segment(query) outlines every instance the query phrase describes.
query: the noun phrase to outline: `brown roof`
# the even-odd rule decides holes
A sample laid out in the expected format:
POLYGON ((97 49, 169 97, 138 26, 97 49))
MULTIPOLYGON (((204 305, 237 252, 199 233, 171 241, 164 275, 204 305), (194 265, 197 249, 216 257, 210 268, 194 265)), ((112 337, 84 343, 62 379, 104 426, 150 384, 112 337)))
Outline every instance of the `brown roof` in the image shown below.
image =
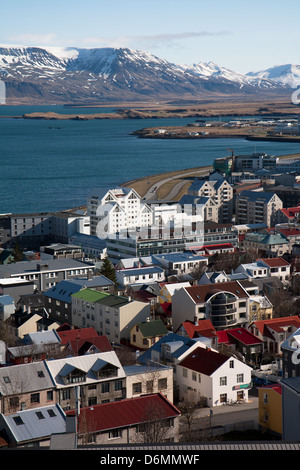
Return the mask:
POLYGON ((197 372, 204 374, 208 376, 212 375, 215 371, 227 361, 229 360, 229 357, 219 353, 205 348, 199 347, 179 363, 179 365, 197 372))
POLYGON ((198 320, 196 324, 190 321, 186 321, 182 323, 182 325, 185 329, 187 333, 190 338, 195 338, 201 336, 203 336, 207 338, 216 337, 217 337, 217 334, 215 329, 210 319, 204 319, 202 320, 198 320))
POLYGON ((195 303, 203 303, 213 295, 220 292, 229 292, 235 295, 239 298, 243 298, 248 297, 247 293, 243 288, 241 284, 237 281, 230 281, 228 282, 218 283, 187 287, 185 289, 191 297, 195 303))
POLYGON ((262 335, 269 335, 270 332, 269 328, 273 329, 273 330, 278 332, 282 331, 283 333, 285 327, 290 326, 294 326, 299 329, 300 325, 300 319, 298 315, 293 316, 283 317, 282 317, 264 320, 256 321, 253 322, 254 324, 262 335))
POLYGON ((287 266, 291 264, 281 257, 276 257, 278 258, 265 258, 258 260, 265 263, 270 267, 287 266))

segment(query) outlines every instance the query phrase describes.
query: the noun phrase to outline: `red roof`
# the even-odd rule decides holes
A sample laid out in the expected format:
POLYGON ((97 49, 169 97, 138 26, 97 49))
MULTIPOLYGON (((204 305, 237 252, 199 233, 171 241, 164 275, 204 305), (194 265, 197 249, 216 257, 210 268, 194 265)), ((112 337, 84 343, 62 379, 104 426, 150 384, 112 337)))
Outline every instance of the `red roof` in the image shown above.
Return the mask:
POLYGON ((297 207, 285 208, 280 208, 281 212, 289 218, 293 218, 299 215, 300 213, 300 206, 295 206, 297 207))
POLYGON ((98 336, 99 336, 96 330, 92 327, 86 327, 88 328, 84 328, 80 329, 74 328, 68 330, 60 331, 58 328, 56 331, 59 336, 61 340, 62 344, 67 344, 69 341, 79 339, 87 339, 94 338, 98 336))
POLYGON ((183 367, 201 373, 208 376, 212 375, 219 367, 229 360, 229 357, 219 353, 206 348, 199 347, 192 352, 184 359, 178 364, 183 367))
POLYGON ((296 316, 292 316, 276 318, 264 320, 257 321, 253 322, 254 324, 262 335, 268 335, 270 330, 269 331, 270 328, 278 332, 282 331, 283 333, 285 327, 290 326, 294 326, 299 329, 300 325, 300 319, 298 315, 294 315, 296 316))
POLYGON ((243 298, 248 297, 248 295, 239 282, 235 281, 231 281, 227 282, 211 284, 207 284, 195 286, 187 287, 184 288, 185 290, 191 297, 195 303, 203 303, 209 298, 213 295, 223 292, 229 292, 235 295, 239 298, 243 298))
POLYGON ((189 338, 195 338, 200 336, 200 335, 208 338, 215 337, 216 335, 216 331, 210 319, 204 319, 202 320, 198 320, 197 324, 194 323, 190 321, 186 321, 182 323, 182 325, 185 329, 187 334, 188 334, 189 338))
POLYGON ((256 344, 261 344, 263 340, 261 340, 244 328, 240 327, 242 328, 236 328, 228 330, 219 331, 217 332, 218 338, 218 342, 219 344, 224 343, 230 344, 235 343, 235 339, 236 340, 242 343, 247 346, 253 345, 256 344))
POLYGON ((269 267, 273 267, 288 266, 291 264, 281 257, 276 257, 278 258, 265 258, 257 260, 257 261, 261 261, 268 265, 269 267))
MULTIPOLYGON (((93 406, 80 409, 79 420, 79 433, 83 433, 101 431, 131 426, 148 421, 152 418, 155 418, 154 411, 159 413, 159 418, 173 418, 180 415, 180 411, 160 393, 146 395, 135 398, 125 399, 118 401, 93 406)), ((66 415, 74 415, 74 410, 66 411, 66 415)))
POLYGON ((268 384, 270 385, 261 386, 257 387, 260 388, 267 389, 265 388, 271 389, 280 394, 281 395, 282 393, 282 389, 281 385, 275 384, 268 384))
POLYGON ((100 336, 84 339, 73 339, 69 341, 69 343, 74 354, 84 354, 89 350, 91 346, 95 346, 100 352, 104 352, 111 351, 113 350, 112 346, 109 341, 106 335, 102 335, 100 336))

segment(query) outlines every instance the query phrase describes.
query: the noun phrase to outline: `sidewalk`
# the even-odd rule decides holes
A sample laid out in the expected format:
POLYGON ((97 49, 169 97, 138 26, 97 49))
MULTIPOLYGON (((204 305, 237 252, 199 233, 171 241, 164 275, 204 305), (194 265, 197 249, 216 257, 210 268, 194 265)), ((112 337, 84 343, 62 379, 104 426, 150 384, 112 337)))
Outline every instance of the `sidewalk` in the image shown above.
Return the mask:
POLYGON ((230 413, 232 413, 236 411, 240 411, 252 409, 258 409, 258 397, 252 396, 250 396, 247 402, 243 402, 230 405, 229 404, 221 405, 209 408, 203 408, 199 409, 199 411, 197 415, 197 417, 209 417, 212 410, 213 417, 214 416, 221 414, 230 413))

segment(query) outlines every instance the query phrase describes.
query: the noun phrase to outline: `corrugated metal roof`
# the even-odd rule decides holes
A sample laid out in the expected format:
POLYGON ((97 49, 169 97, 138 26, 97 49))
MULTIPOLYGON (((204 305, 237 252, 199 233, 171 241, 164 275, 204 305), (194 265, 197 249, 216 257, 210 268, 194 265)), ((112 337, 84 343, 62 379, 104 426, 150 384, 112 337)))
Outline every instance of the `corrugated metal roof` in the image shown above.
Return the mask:
POLYGON ((39 390, 52 389, 54 384, 44 361, 42 362, 35 362, 27 364, 16 365, 0 368, 0 390, 3 395, 13 395, 19 393, 27 393, 39 390))
POLYGON ((215 372, 219 367, 229 360, 229 357, 214 351, 204 348, 200 347, 196 349, 180 362, 181 366, 203 374, 209 376, 215 372))
POLYGON ((50 436, 55 433, 66 432, 66 417, 59 404, 55 405, 21 411, 17 413, 8 415, 2 415, 7 425, 11 431, 17 443, 40 439, 50 436))

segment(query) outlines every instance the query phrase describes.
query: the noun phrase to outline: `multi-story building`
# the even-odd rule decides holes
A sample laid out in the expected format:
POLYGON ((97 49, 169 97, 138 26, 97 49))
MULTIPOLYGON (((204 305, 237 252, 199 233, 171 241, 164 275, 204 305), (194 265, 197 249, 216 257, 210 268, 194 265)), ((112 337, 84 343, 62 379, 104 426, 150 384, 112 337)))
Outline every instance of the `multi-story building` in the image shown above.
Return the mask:
POLYGON ((93 273, 94 269, 94 265, 73 259, 52 259, 44 262, 36 260, 34 261, 22 261, 10 264, 0 266, 0 278, 19 278, 19 279, 32 281, 38 291, 43 292, 54 286, 62 280, 75 278, 80 276, 84 277, 88 275, 88 273, 93 273))
POLYGON ((216 330, 221 330, 230 327, 245 326, 248 320, 249 300, 249 295, 242 285, 240 281, 231 281, 221 283, 201 285, 182 288, 174 292, 172 299, 172 321, 175 332, 183 322, 189 320, 191 321, 205 319, 210 319, 216 330))
POLYGON ((140 227, 147 227, 153 223, 153 214, 149 206, 145 203, 134 189, 124 187, 100 191, 96 191, 88 198, 87 205, 87 212, 90 218, 90 234, 95 235, 103 239, 109 235, 118 233, 129 230, 133 230, 140 227))
POLYGON ((231 185, 225 179, 209 180, 211 179, 203 180, 196 180, 192 184, 188 190, 188 194, 197 197, 207 197, 212 199, 218 207, 219 211, 218 216, 218 222, 232 222, 233 204, 233 189, 231 185))
POLYGON ((134 300, 129 297, 115 295, 103 292, 99 292, 92 289, 84 289, 72 295, 72 325, 79 328, 94 327, 99 335, 105 334, 111 343, 121 343, 122 340, 130 342, 130 330, 138 322, 146 321, 151 315, 150 308, 150 304, 134 300))
POLYGON ((236 198, 236 224, 249 224, 264 223, 270 228, 272 218, 278 210, 283 207, 282 201, 279 198, 276 193, 270 193, 262 191, 250 191, 246 190, 239 193, 236 198))

